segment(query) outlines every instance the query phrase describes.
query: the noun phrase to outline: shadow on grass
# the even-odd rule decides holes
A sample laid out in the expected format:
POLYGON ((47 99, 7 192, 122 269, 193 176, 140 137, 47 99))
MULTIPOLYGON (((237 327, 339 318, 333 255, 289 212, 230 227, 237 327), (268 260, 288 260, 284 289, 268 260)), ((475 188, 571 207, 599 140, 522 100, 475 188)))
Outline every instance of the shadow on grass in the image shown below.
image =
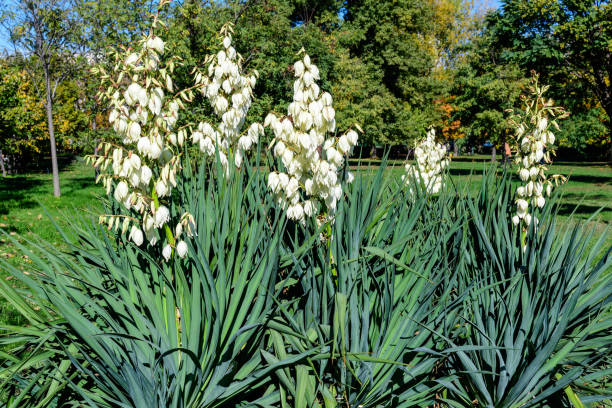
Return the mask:
POLYGON ((582 218, 588 218, 598 211, 601 210, 597 217, 608 218, 604 216, 612 214, 612 209, 600 206, 588 205, 579 205, 572 203, 559 203, 558 213, 559 215, 566 216, 573 215, 582 218))
POLYGON ((570 182, 579 182, 593 184, 612 184, 612 176, 585 175, 572 175, 570 174, 568 178, 570 182))
MULTIPOLYGON (((36 208, 40 203, 33 198, 38 197, 42 199, 47 196, 41 194, 41 190, 46 190, 43 186, 50 188, 48 194, 51 194, 50 189, 51 180, 47 180, 26 175, 21 175, 2 178, 0 178, 0 215, 4 215, 8 214, 10 210, 15 208, 26 209, 36 208)), ((68 177, 64 176, 61 180, 61 187, 62 197, 72 196, 71 197, 95 186, 95 180, 91 177, 68 177)))
POLYGON ((37 205, 36 201, 32 200, 28 193, 33 189, 38 188, 46 182, 42 180, 29 178, 25 176, 19 176, 4 178, 0 178, 0 214, 8 214, 10 208, 32 208, 37 205))

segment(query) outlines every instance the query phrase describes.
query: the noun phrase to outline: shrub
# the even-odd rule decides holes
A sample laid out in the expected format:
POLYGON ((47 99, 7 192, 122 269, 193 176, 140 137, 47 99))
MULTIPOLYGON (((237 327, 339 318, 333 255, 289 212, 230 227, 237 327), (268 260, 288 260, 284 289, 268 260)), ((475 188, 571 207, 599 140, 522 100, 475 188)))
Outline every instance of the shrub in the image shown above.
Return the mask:
MULTIPOLYGON (((174 129, 180 109, 171 108, 172 123, 151 124, 141 115, 116 126, 124 133, 142 123, 118 150, 129 149, 144 128, 161 147, 145 159, 153 173, 147 182, 131 183, 142 205, 126 200, 124 188, 135 168, 131 151, 116 161, 108 149, 93 163, 129 162, 128 171, 105 176, 106 212, 98 226, 88 218, 75 217, 67 230, 57 229, 69 249, 65 252, 45 242, 14 242, 33 262, 25 273, 0 258, 0 264, 25 287, 19 290, 0 280, 3 296, 26 318, 27 327, 5 327, 0 335, 0 399, 6 407, 81 406, 104 407, 420 407, 437 405, 503 407, 557 407, 579 402, 575 391, 591 394, 585 401, 604 400, 590 386, 608 376, 612 339, 610 250, 598 261, 604 237, 587 250, 592 237, 580 226, 559 231, 554 197, 538 212, 539 223, 523 231, 512 226, 513 199, 509 176, 488 170, 476 195, 459 191, 450 183, 436 195, 428 194, 427 186, 389 178, 385 162, 375 171, 358 171, 352 184, 342 154, 350 151, 357 134, 329 139, 325 153, 308 144, 308 156, 333 155, 333 197, 318 195, 325 205, 324 213, 295 218, 270 184, 269 172, 282 164, 258 144, 253 158, 231 144, 240 142, 240 125, 233 128, 227 143, 217 142, 214 153, 201 160, 198 149, 182 143, 174 129), (149 244, 129 225, 157 217, 163 205, 166 211, 155 229, 145 228, 149 244), (158 228, 167 230, 163 248, 155 244, 158 228), (171 184, 165 194, 156 195, 158 182, 171 184), (171 160, 159 152, 170 150, 171 160), (175 241, 183 232, 189 239, 175 241)), ((301 124, 286 134, 303 133, 309 118, 303 105, 301 124)), ((307 187, 291 193, 292 206, 307 198, 307 187)), ((162 49, 163 44, 149 36, 141 42, 149 48, 162 49)), ((133 99, 149 100, 146 80, 133 99)), ((164 100, 146 106, 161 115, 164 100)), ((183 142, 189 137, 186 125, 180 129, 183 142)), ((192 98, 188 91, 178 91, 185 102, 192 98)), ((207 84, 196 70, 196 84, 207 84)), ((120 96, 113 100, 123 109, 120 96)))

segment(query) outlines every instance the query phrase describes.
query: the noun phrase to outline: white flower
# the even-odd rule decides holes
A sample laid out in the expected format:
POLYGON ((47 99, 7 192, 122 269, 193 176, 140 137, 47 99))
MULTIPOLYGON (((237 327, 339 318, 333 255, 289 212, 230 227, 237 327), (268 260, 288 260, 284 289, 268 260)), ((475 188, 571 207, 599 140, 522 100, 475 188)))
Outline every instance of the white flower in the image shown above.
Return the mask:
POLYGON ((279 189, 279 182, 280 180, 278 174, 274 172, 270 172, 268 176, 268 187, 275 193, 277 193, 279 189))
POLYGON ((299 221, 303 220, 304 216, 304 210, 302 206, 298 203, 287 208, 287 217, 291 219, 299 221))
MULTIPOLYGON (((440 144, 435 142, 435 131, 431 128, 427 134, 426 138, 417 144, 414 151, 415 161, 415 166, 408 164, 406 166, 406 175, 402 178, 405 183, 410 185, 415 182, 420 183, 424 186, 424 191, 429 194, 436 194, 442 189, 443 183, 442 175, 444 170, 448 165, 449 161, 446 157, 446 149, 440 144)), ((409 191, 411 195, 415 194, 417 190, 410 187, 409 191)))
POLYGON ((165 224, 170 220, 170 214, 168 208, 162 205, 156 209, 154 216, 155 216, 154 222, 154 226, 155 228, 159 228, 165 224))
POLYGON ((161 54, 164 52, 164 44, 163 40, 159 37, 154 36, 156 37, 149 38, 147 41, 147 47, 156 51, 161 54))
POLYGON ((132 65, 136 63, 138 61, 139 57, 137 54, 133 53, 126 58, 125 63, 127 65, 132 65))
POLYGON ((180 258, 184 258, 187 253, 188 249, 186 242, 181 240, 177 243, 176 248, 177 254, 180 258))
POLYGON ((301 61, 297 61, 294 65, 294 73, 296 77, 300 77, 303 75, 304 71, 304 63, 301 61))
POLYGON ((143 243, 144 239, 142 231, 137 227, 136 226, 132 226, 129 236, 129 240, 130 239, 138 246, 139 246, 143 243))
POLYGON ((162 251, 162 255, 166 261, 170 261, 169 260, 171 257, 172 253, 172 249, 170 245, 168 244, 166 245, 165 245, 162 251))
POLYGON ((128 134, 132 141, 135 141, 139 139, 141 131, 141 128, 138 122, 131 122, 129 125, 128 130, 128 134))
POLYGON ((530 171, 526 168, 522 168, 524 169, 521 169, 519 174, 520 178, 522 181, 526 181, 529 180, 530 176, 530 171))
POLYGON ((347 136, 345 135, 344 135, 339 138, 338 143, 338 150, 344 154, 348 153, 351 148, 351 146, 347 136))
MULTIPOLYGON (((274 134, 273 145, 274 156, 282 161, 287 172, 272 172, 268 177, 268 186, 277 197, 277 201, 282 208, 286 208, 288 218, 303 222, 305 217, 315 217, 318 213, 318 202, 325 205, 326 219, 332 220, 338 198, 342 196, 342 190, 338 174, 343 165, 344 155, 350 152, 357 142, 357 135, 353 130, 337 139, 331 137, 327 138, 327 133, 335 128, 335 112, 332 106, 332 96, 326 92, 320 94, 320 90, 315 81, 320 77, 318 69, 307 56, 294 64, 295 77, 293 101, 289 105, 287 110, 288 116, 281 119, 272 114, 266 116, 264 126, 270 127, 274 134)), ((352 180, 352 175, 347 175, 348 182, 352 180)))
POLYGON ((221 164, 227 175, 229 170, 229 164, 227 158, 232 152, 236 167, 240 167, 247 152, 257 143, 259 138, 263 133, 263 127, 259 124, 255 123, 250 126, 246 136, 241 132, 251 103, 252 90, 256 82, 255 75, 247 76, 242 74, 241 59, 231 45, 231 38, 230 34, 225 34, 222 42, 225 49, 212 56, 208 71, 208 77, 202 78, 202 82, 207 83, 204 94, 208 99, 220 121, 215 130, 209 123, 199 123, 198 132, 193 134, 193 143, 199 143, 200 150, 214 160, 218 149, 221 164))
POLYGON ((114 197, 117 201, 121 202, 127 197, 129 190, 129 188, 126 182, 122 181, 120 181, 115 188, 114 197))
POLYGON ((525 214, 528 208, 528 204, 526 200, 522 199, 518 199, 516 203, 517 205, 517 213, 519 216, 520 217, 525 214))
POLYGON ((169 193, 169 189, 167 183, 160 179, 155 184, 155 190, 157 194, 159 197, 163 197, 167 195, 169 193))
POLYGON ((356 146, 357 145, 358 137, 357 132, 353 131, 355 130, 351 130, 347 132, 346 137, 348 138, 349 142, 352 146, 356 146))

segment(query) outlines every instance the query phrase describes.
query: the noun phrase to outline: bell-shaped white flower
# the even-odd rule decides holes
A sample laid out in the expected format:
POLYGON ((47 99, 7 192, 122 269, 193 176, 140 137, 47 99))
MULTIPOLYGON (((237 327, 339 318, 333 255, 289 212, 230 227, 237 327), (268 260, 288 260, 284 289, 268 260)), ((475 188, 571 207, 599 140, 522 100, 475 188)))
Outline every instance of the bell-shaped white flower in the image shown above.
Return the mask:
POLYGON ((154 217, 154 224, 155 228, 159 228, 165 224, 170 220, 170 214, 168 208, 162 205, 160 207, 155 210, 154 217))
POLYGON ((137 227, 133 225, 130 231, 129 238, 138 246, 142 245, 144 238, 143 233, 140 228, 137 227))
POLYGON ((162 255, 166 261, 170 261, 169 260, 171 257, 172 253, 172 249, 170 245, 168 244, 166 245, 165 245, 162 251, 162 255))
POLYGON ((177 243, 176 248, 177 254, 180 258, 184 258, 186 255, 188 251, 188 248, 186 242, 181 240, 177 243))
POLYGON ((164 45, 165 45, 163 41, 160 37, 155 36, 150 38, 147 41, 147 47, 151 49, 156 51, 161 54, 164 52, 164 45))

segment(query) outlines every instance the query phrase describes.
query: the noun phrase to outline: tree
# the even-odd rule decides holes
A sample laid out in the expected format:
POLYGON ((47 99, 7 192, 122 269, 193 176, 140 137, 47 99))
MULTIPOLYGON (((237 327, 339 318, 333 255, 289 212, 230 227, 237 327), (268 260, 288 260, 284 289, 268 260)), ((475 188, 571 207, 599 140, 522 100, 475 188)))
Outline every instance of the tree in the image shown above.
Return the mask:
POLYGON ((489 141, 493 144, 492 160, 495 160, 496 147, 504 144, 511 128, 508 122, 509 115, 508 110, 514 108, 518 104, 522 87, 525 82, 523 73, 517 64, 505 62, 502 57, 503 49, 499 49, 493 46, 494 37, 488 27, 492 24, 490 15, 486 20, 480 22, 480 34, 466 44, 463 51, 466 56, 456 70, 452 94, 457 96, 454 102, 456 109, 453 118, 461 122, 464 131, 474 144, 489 141))
POLYGON ((59 174, 55 133, 53 115, 53 104, 58 85, 72 73, 76 66, 75 42, 78 37, 77 30, 79 26, 74 19, 73 10, 68 4, 60 0, 22 0, 16 4, 9 2, 9 9, 4 11, 2 20, 10 35, 11 40, 15 48, 15 54, 20 56, 24 67, 30 75, 31 80, 42 98, 46 111, 53 177, 53 192, 56 197, 60 196, 59 174), (38 81, 40 77, 37 73, 42 73, 42 81, 38 81))
MULTIPOLYGON (((29 167, 38 163, 43 154, 48 154, 48 135, 46 110, 31 80, 30 76, 20 65, 15 63, 11 57, 0 60, 0 149, 4 157, 10 162, 12 171, 18 171, 22 168, 29 167)), ((56 143, 58 151, 71 152, 79 152, 83 150, 83 135, 86 131, 91 111, 83 110, 79 102, 83 100, 85 92, 76 80, 70 79, 61 83, 57 88, 54 100, 54 124, 56 143)))
POLYGON ((518 64, 525 73, 533 69, 542 74, 542 80, 551 85, 550 92, 553 98, 569 108, 572 113, 570 119, 576 126, 580 127, 575 118, 594 118, 600 116, 596 111, 601 107, 606 114, 608 154, 612 160, 612 47, 612 4, 606 0, 542 0, 535 2, 527 0, 506 0, 495 17, 496 21, 492 29, 496 38, 493 47, 506 50, 505 60, 518 64), (593 94, 597 103, 593 103, 593 94))

